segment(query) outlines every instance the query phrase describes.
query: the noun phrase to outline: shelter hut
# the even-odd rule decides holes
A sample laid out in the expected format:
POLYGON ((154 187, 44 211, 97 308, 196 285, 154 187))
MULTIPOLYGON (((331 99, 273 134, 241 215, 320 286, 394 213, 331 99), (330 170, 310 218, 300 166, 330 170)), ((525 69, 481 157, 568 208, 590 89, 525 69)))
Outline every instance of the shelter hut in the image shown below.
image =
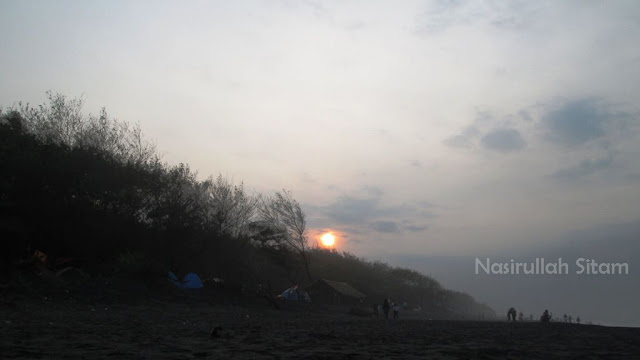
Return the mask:
POLYGON ((360 303, 361 299, 363 299, 367 296, 347 283, 323 279, 316 281, 307 288, 306 290, 314 303, 320 303, 330 305, 343 305, 352 306, 360 303))

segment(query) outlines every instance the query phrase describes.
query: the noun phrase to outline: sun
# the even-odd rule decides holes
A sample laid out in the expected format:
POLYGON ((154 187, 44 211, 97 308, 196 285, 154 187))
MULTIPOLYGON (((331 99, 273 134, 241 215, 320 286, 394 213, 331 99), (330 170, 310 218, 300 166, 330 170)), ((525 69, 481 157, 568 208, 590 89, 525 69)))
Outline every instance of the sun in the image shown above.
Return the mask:
POLYGON ((322 244, 327 247, 330 247, 334 245, 335 243, 335 237, 333 234, 329 233, 326 233, 321 236, 321 238, 322 244))

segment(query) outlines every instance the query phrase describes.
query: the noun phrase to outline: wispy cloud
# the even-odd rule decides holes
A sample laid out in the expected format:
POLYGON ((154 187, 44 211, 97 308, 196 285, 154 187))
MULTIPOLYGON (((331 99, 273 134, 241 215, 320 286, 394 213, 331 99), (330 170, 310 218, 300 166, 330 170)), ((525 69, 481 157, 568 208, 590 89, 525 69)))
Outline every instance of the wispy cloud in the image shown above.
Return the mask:
POLYGON ((400 229, 397 223, 393 221, 376 221, 372 223, 372 228, 376 231, 386 233, 396 233, 400 232, 400 229))
POLYGON ((386 204, 385 194, 380 188, 368 186, 362 188, 353 194, 340 196, 325 206, 304 205, 313 218, 324 218, 313 223, 317 226, 338 226, 342 228, 348 227, 354 229, 361 229, 362 232, 373 231, 384 233, 419 232, 428 229, 426 225, 416 225, 416 222, 421 223, 428 219, 433 219, 439 215, 435 212, 436 207, 431 203, 424 201, 394 205, 386 204))
POLYGON ((435 0, 427 2, 427 9, 416 18, 415 25, 415 32, 419 34, 436 34, 458 26, 488 26, 503 30, 523 30, 531 27, 536 20, 541 6, 535 2, 525 1, 493 2, 489 2, 466 0, 435 0))
POLYGON ((613 156, 610 155, 606 157, 597 159, 586 159, 576 165, 565 168, 557 171, 552 174, 552 177, 559 180, 573 182, 600 171, 606 170, 611 168, 613 164, 613 156))
POLYGON ((509 152, 523 149, 526 145, 525 141, 518 130, 509 128, 505 129, 496 129, 484 135, 481 139, 482 144, 488 149, 500 152, 509 152))
POLYGON ((497 119, 490 113, 486 111, 481 111, 477 113, 473 123, 464 128, 461 132, 450 137, 444 140, 444 144, 450 147, 457 148, 465 148, 469 149, 476 148, 479 143, 484 149, 504 153, 520 150, 526 147, 526 142, 520 132, 520 131, 507 124, 513 123, 512 116, 508 116, 504 119, 497 119))
POLYGON ((600 100, 593 98, 586 98, 577 100, 567 101, 543 115, 541 122, 546 128, 546 134, 548 139, 558 144, 569 146, 577 146, 606 136, 606 128, 617 117, 605 109, 600 100))

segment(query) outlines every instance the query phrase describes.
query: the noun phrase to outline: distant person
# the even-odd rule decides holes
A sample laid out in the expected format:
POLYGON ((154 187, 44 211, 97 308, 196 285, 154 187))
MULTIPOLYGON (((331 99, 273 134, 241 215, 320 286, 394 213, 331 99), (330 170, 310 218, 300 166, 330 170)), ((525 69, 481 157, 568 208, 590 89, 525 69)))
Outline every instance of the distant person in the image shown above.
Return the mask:
POLYGON ((524 321, 524 316, 523 312, 520 312, 518 318, 519 321, 522 322, 524 321))
POLYGON ((576 318, 576 323, 579 324, 580 324, 581 320, 579 316, 576 318))
POLYGON ((396 320, 399 318, 399 313, 401 306, 398 304, 394 304, 393 307, 393 319, 396 320))
POLYGON ((549 322, 551 320, 551 316, 548 310, 545 310, 541 317, 540 316, 540 321, 543 322, 549 322))
POLYGON ((563 319, 565 323, 568 321, 568 317, 566 313, 563 315, 563 319))
POLYGON ((385 299, 384 300, 383 307, 383 311, 385 315, 385 318, 388 319, 389 311, 390 307, 390 303, 388 298, 387 298, 385 299))
POLYGON ((507 315, 508 317, 508 321, 516 321, 516 317, 517 313, 515 309, 516 308, 511 307, 508 311, 507 315))

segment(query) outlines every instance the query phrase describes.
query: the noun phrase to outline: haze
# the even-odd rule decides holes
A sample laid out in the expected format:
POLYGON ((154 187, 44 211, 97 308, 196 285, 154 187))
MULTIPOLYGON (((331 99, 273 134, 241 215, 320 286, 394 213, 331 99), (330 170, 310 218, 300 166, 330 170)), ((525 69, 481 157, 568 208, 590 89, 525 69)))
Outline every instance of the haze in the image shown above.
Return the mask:
MULTIPOLYGON (((600 261, 628 260, 631 274, 608 294, 640 301, 640 295, 628 293, 628 282, 637 278, 640 201, 640 4, 636 1, 356 1, 352 2, 288 1, 89 1, 3 1, 0 5, 0 104, 7 108, 21 101, 42 104, 47 90, 85 98, 85 109, 96 114, 103 105, 117 119, 138 123, 169 163, 186 162, 204 177, 221 173, 259 192, 290 189, 306 210, 312 232, 334 231, 338 249, 400 265, 412 264, 436 275, 433 257, 468 256, 464 270, 452 271, 442 283, 458 285, 501 311, 511 302, 499 284, 474 277, 472 257, 511 254, 525 258, 543 253, 554 259, 561 249, 572 248, 572 258, 594 256, 600 261), (591 237, 583 255, 581 240, 594 229, 607 229, 591 237)), ((614 304, 601 297, 586 310, 592 318, 611 323, 640 324, 638 310, 607 314, 600 311, 614 304)), ((548 307, 574 304, 580 297, 562 293, 562 303, 551 299, 548 307)), ((584 285, 593 292, 601 285, 584 285)))

